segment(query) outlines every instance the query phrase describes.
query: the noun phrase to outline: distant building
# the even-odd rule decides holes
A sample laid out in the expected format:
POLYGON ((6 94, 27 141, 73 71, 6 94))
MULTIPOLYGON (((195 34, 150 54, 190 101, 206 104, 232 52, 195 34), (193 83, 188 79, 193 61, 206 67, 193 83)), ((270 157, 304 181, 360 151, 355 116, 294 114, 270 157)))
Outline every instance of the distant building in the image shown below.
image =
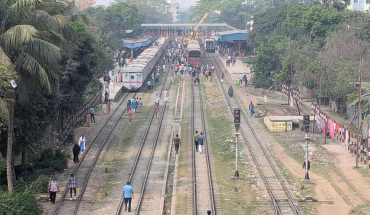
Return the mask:
POLYGON ((167 2, 170 6, 170 10, 169 8, 172 17, 172 21, 175 23, 179 23, 180 21, 180 4, 178 3, 174 0, 167 0, 167 2))
POLYGON ((179 10, 180 18, 179 23, 185 24, 187 23, 188 11, 190 9, 186 8, 180 8, 179 10))
MULTIPOLYGON (((350 0, 350 4, 348 6, 347 4, 347 9, 352 10, 360 11, 369 13, 370 4, 370 0, 350 0)), ((342 3, 344 3, 343 1, 342 3)))
MULTIPOLYGON (((75 0, 75 4, 79 11, 80 10, 84 10, 90 7, 93 7, 94 5, 97 1, 98 0, 75 0)), ((68 0, 67 1, 71 2, 74 0, 68 0)))

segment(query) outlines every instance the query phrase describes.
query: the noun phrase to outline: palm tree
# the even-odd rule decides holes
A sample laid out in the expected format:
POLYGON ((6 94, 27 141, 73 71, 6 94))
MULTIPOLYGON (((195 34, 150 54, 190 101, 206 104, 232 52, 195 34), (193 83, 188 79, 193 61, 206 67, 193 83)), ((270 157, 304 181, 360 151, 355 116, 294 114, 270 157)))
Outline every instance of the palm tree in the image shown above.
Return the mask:
MULTIPOLYGON (((67 17, 73 5, 69 3, 60 1, 56 2, 39 0, 0 0, 0 61, 12 64, 18 77, 17 81, 18 86, 16 90, 20 98, 27 98, 28 89, 33 85, 38 84, 45 88, 50 93, 58 91, 58 79, 59 63, 62 57, 61 48, 66 41, 64 37, 71 35, 69 29, 69 23, 72 17, 67 17)), ((8 119, 7 160, 7 173, 8 189, 9 193, 13 193, 13 182, 15 179, 14 174, 13 151, 14 135, 13 130, 14 106, 16 101, 15 92, 7 93, 9 120, 8 119)))

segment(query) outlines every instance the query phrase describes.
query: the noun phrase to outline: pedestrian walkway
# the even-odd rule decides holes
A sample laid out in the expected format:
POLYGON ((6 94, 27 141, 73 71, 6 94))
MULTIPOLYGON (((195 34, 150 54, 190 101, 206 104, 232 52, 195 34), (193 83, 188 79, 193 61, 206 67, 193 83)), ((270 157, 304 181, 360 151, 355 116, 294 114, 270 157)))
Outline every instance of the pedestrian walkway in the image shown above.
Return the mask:
MULTIPOLYGON (((247 79, 250 80, 251 76, 250 70, 246 63, 243 63, 243 58, 236 58, 236 61, 235 66, 226 66, 226 60, 225 56, 224 58, 219 57, 222 63, 225 67, 229 73, 231 77, 232 83, 235 83, 236 79, 238 79, 239 78, 241 73, 245 72, 247 75, 247 79)), ((228 76, 227 74, 224 75, 228 76)), ((217 54, 218 56, 218 51, 217 54)))

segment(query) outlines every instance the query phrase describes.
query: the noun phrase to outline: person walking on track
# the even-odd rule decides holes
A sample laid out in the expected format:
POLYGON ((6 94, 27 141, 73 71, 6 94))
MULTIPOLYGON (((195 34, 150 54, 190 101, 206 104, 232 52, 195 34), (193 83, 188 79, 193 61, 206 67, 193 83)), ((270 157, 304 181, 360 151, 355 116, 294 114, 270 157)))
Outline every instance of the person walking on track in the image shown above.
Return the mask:
POLYGON ((138 102, 138 112, 142 112, 143 102, 141 98, 140 98, 138 102))
POLYGON ((136 111, 137 104, 135 98, 133 98, 131 102, 131 107, 133 111, 134 114, 136 111))
POLYGON ((134 113, 132 108, 131 107, 128 111, 128 115, 131 122, 132 121, 132 117, 133 113, 134 113))
POLYGON ((75 200, 76 198, 76 190, 78 186, 77 183, 75 176, 72 173, 71 176, 69 180, 70 198, 71 196, 70 200, 74 199, 72 198, 72 189, 74 192, 74 198, 75 200))
POLYGON ((94 120, 94 124, 95 123, 95 119, 94 114, 95 111, 93 107, 92 107, 89 109, 91 122, 92 124, 94 120))
POLYGON ((202 132, 201 132, 198 138, 199 150, 200 154, 204 154, 203 153, 204 137, 202 132))
POLYGON ((178 154, 179 145, 181 144, 181 141, 178 135, 179 134, 176 134, 176 138, 174 138, 174 142, 176 154, 178 154))
POLYGON ((164 101, 165 103, 168 102, 168 92, 167 88, 164 92, 164 101))
POLYGON ((56 179, 56 177, 52 177, 52 180, 49 182, 48 187, 48 191, 50 194, 51 204, 55 204, 56 194, 58 191, 59 193, 59 187, 58 183, 56 179))
POLYGON ((72 150, 73 154, 73 159, 74 163, 78 163, 79 161, 79 157, 78 159, 80 151, 80 147, 76 142, 72 150))
POLYGON ((159 99, 155 100, 154 106, 155 110, 156 118, 158 118, 159 106, 159 100, 157 100, 159 99))
POLYGON ((85 144, 86 140, 84 135, 82 135, 79 140, 79 144, 81 153, 82 155, 85 149, 85 144))
POLYGON ((125 202, 125 211, 127 211, 127 203, 129 204, 128 208, 128 212, 131 212, 131 202, 133 198, 134 200, 134 195, 132 185, 131 187, 129 180, 124 187, 123 190, 123 194, 125 202))
POLYGON ((198 144, 199 136, 198 131, 196 131, 193 138, 195 146, 196 152, 198 152, 198 144))

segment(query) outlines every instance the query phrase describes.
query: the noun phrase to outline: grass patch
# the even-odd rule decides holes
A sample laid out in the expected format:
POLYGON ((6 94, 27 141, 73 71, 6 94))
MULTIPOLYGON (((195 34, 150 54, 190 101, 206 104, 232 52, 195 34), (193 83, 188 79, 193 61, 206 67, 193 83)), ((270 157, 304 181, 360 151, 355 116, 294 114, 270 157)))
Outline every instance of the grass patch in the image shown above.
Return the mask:
MULTIPOLYGON (((186 189, 186 184, 189 174, 191 174, 189 167, 188 158, 188 144, 193 142, 189 138, 189 131, 188 127, 190 122, 188 120, 182 120, 180 124, 181 132, 180 136, 182 145, 181 143, 179 150, 177 170, 177 178, 176 185, 177 189, 176 196, 176 202, 175 215, 187 215, 187 200, 190 191, 186 189)), ((190 112, 189 102, 183 104, 183 118, 188 119, 190 112)), ((176 76, 175 80, 179 80, 179 76, 176 76)))
POLYGON ((149 114, 152 108, 151 106, 143 106, 141 113, 134 114, 132 123, 131 121, 128 126, 125 126, 124 135, 124 139, 120 143, 118 136, 114 135, 110 144, 102 160, 104 164, 104 169, 107 168, 108 172, 104 172, 102 178, 103 183, 101 187, 98 188, 97 197, 100 200, 107 198, 106 193, 110 194, 115 187, 117 182, 122 180, 116 172, 122 171, 121 168, 126 162, 124 154, 130 145, 134 144, 138 129, 145 124, 149 114))
MULTIPOLYGON (((235 180, 231 178, 234 174, 235 160, 235 152, 231 152, 227 149, 229 144, 233 145, 233 141, 235 138, 233 124, 228 110, 223 107, 219 107, 214 104, 224 101, 224 98, 217 85, 211 84, 203 84, 203 90, 206 100, 206 115, 209 127, 208 130, 208 137, 211 142, 212 151, 216 177, 223 214, 257 214, 263 212, 257 211, 257 204, 255 200, 255 195, 251 188, 251 183, 247 177, 249 170, 245 164, 239 161, 239 173, 242 180, 235 180)), ((246 160, 246 156, 240 156, 240 161, 246 160)))

